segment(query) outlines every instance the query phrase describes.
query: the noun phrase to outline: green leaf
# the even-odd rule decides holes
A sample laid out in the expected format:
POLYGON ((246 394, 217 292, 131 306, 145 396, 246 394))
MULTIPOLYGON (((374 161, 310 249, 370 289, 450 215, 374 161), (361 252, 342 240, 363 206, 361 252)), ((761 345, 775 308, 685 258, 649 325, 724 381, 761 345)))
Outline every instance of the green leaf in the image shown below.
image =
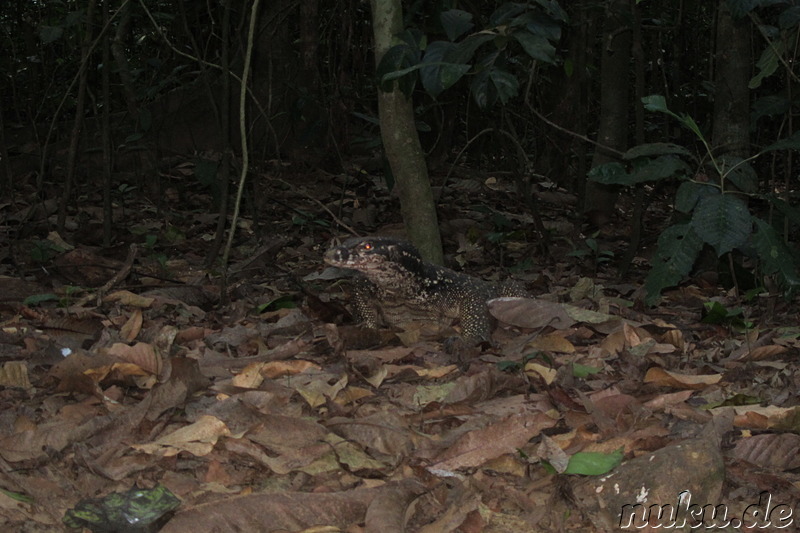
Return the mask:
POLYGON ((491 66, 476 75, 470 87, 471 91, 476 102, 484 110, 499 101, 504 104, 518 93, 518 81, 512 74, 506 71, 491 66))
POLYGON ((425 89, 434 99, 442 92, 453 85, 471 69, 470 64, 456 63, 455 59, 459 56, 459 50, 456 44, 445 41, 435 41, 429 45, 425 52, 420 71, 420 78, 425 89))
POLYGON ((419 59, 420 51, 410 46, 406 43, 402 43, 391 47, 383 56, 376 70, 380 88, 383 92, 388 92, 393 90, 395 79, 399 88, 406 97, 410 97, 416 83, 417 76, 414 72, 419 68, 419 59))
POLYGON ((676 176, 684 175, 689 172, 689 167, 683 160, 671 155, 664 155, 651 160, 645 160, 644 162, 635 164, 634 169, 630 176, 632 183, 634 184, 651 181, 656 181, 676 176))
POLYGON ((756 193, 758 190, 758 177, 755 171, 751 165, 741 157, 729 155, 723 155, 719 160, 720 168, 725 179, 730 180, 739 191, 750 193, 756 193))
POLYGON ((663 289, 676 285, 690 272, 703 245, 701 238, 693 231, 691 223, 673 225, 662 233, 658 240, 656 252, 652 262, 652 267, 646 278, 644 286, 647 296, 645 301, 647 305, 654 305, 663 289))
POLYGON ((712 246, 720 256, 744 244, 752 231, 752 217, 744 201, 731 193, 701 198, 694 212, 691 223, 694 230, 701 239, 712 246))
POLYGON ((763 266, 764 274, 778 274, 783 286, 792 292, 800 286, 800 279, 798 275, 798 263, 784 241, 771 225, 757 217, 753 217, 757 230, 753 237, 753 243, 763 266))
POLYGON ((512 37, 521 45, 523 49, 532 59, 545 62, 551 64, 555 64, 556 54, 556 49, 546 38, 536 34, 531 33, 526 30, 513 32, 512 37))
POLYGON ((50 293, 43 294, 31 295, 27 297, 23 300, 23 305, 30 306, 34 306, 47 301, 56 301, 60 299, 57 295, 50 293))
POLYGON ((762 153, 772 151, 789 149, 800 150, 800 130, 794 132, 790 137, 782 139, 770 145, 762 150, 762 153))
POLYGON ((440 18, 443 27, 449 40, 454 42, 457 38, 471 30, 475 26, 472 22, 473 15, 471 13, 457 9, 451 9, 441 13, 440 18))
POLYGON ((743 310, 739 308, 728 309, 718 301, 710 301, 703 304, 706 313, 700 322, 710 324, 722 324, 743 315, 743 310))
POLYGON ((34 499, 27 495, 10 491, 5 489, 0 488, 0 493, 5 495, 14 500, 24 503, 33 503, 34 499))
POLYGON ((464 40, 457 44, 452 58, 450 58, 453 62, 466 64, 471 62, 475 52, 480 46, 487 42, 492 41, 497 37, 494 34, 485 32, 471 35, 465 38, 464 40))
POLYGON ((666 102, 664 96, 655 94, 643 97, 642 100, 645 109, 649 111, 666 113, 675 116, 667 107, 666 102))
POLYGON ((489 18, 488 26, 493 27, 508 23, 513 18, 525 11, 526 7, 525 5, 516 3, 505 3, 495 10, 489 18))
POLYGON ((620 162, 611 162, 596 166, 589 171, 587 175, 590 180, 593 181, 604 184, 617 184, 630 185, 629 178, 626 168, 620 162))
POLYGON ((573 376, 580 378, 586 378, 594 374, 599 373, 601 369, 596 367, 586 365, 582 365, 577 363, 573 363, 572 368, 573 376))
POLYGON ((671 143, 649 143, 647 144, 641 144, 630 149, 623 155, 623 159, 630 160, 640 157, 663 155, 682 155, 690 158, 692 154, 685 147, 671 143))
POLYGON ((705 138, 696 122, 689 115, 682 115, 680 116, 669 110, 667 107, 665 98, 661 95, 650 95, 642 98, 643 104, 646 110, 665 113, 680 121, 683 125, 689 129, 701 140, 705 143, 705 138))
POLYGON ((760 118, 766 116, 770 117, 785 114, 790 108, 790 101, 784 96, 778 94, 765 96, 756 100, 752 105, 751 122, 754 123, 760 118))
POLYGON ((708 196, 716 195, 720 194, 719 189, 713 185, 700 183, 689 181, 683 181, 676 192, 675 205, 675 209, 680 212, 688 214, 693 210, 701 198, 708 196))
POLYGON ((779 58, 785 51, 786 45, 783 40, 773 40, 764 50, 756 65, 759 71, 748 83, 748 88, 755 89, 759 87, 764 79, 776 72, 780 63, 779 58))
POLYGON ((779 17, 779 25, 782 30, 794 30, 800 23, 800 6, 792 6, 782 12, 779 17))
POLYGON ((622 185, 629 186, 650 181, 655 181, 685 174, 689 172, 689 167, 680 159, 671 155, 665 155, 652 159, 640 159, 634 163, 632 171, 628 173, 620 163, 614 162, 600 165, 590 170, 588 177, 593 181, 609 185, 622 185))
POLYGON ((576 453, 570 457, 568 465, 564 473, 569 474, 592 475, 596 476, 605 474, 620 464, 624 456, 621 448, 611 453, 589 452, 580 452, 576 453))
POLYGON ((771 194, 764 196, 779 212, 785 216, 788 221, 796 226, 800 226, 800 209, 797 208, 791 205, 782 199, 773 194, 771 194))

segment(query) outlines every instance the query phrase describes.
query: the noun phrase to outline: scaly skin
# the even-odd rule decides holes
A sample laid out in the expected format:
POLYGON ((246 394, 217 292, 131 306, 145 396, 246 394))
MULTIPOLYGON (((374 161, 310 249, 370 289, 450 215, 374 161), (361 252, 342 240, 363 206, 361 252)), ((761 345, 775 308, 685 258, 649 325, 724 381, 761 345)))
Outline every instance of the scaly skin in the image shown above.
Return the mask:
POLYGON ((524 296, 524 291, 514 286, 498 286, 480 279, 439 266, 424 261, 414 246, 404 241, 386 237, 351 238, 326 252, 324 261, 333 266, 357 271, 354 303, 357 316, 367 327, 376 328, 383 322, 389 325, 398 325, 412 321, 460 322, 464 339, 474 341, 489 341, 491 323, 486 300, 501 296, 524 296))

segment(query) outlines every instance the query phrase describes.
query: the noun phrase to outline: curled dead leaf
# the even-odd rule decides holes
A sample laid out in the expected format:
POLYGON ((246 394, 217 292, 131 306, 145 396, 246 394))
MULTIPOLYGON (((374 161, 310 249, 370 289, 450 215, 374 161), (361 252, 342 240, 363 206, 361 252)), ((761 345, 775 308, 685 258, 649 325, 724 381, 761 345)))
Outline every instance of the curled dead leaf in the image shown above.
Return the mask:
POLYGON ((703 375, 690 375, 671 372, 659 367, 653 367, 648 370, 644 379, 644 383, 650 383, 661 386, 676 388, 701 389, 719 382, 722 378, 721 374, 703 375))

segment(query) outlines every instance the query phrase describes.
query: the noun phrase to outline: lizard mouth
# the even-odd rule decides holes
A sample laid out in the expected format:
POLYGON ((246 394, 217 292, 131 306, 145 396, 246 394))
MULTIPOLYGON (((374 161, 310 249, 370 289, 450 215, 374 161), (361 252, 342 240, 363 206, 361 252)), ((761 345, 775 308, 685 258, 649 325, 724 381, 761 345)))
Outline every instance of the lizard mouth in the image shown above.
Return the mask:
POLYGON ((335 267, 362 270, 371 270, 381 268, 383 261, 376 261, 372 259, 359 258, 351 256, 343 258, 341 253, 337 250, 333 250, 325 254, 324 261, 328 264, 335 267))

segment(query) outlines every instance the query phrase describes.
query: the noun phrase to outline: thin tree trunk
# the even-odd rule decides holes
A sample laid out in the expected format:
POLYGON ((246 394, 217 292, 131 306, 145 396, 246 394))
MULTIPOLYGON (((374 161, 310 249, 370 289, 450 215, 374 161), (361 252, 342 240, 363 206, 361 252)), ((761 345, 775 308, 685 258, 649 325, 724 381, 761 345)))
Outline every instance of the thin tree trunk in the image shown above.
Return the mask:
MULTIPOLYGON (((629 78, 631 51, 631 32, 627 22, 630 16, 630 8, 628 0, 610 0, 607 10, 601 60, 600 82, 601 86, 600 113, 598 128, 598 142, 602 145, 621 152, 626 150, 628 143, 629 78)), ((600 220, 607 220, 612 215, 617 195, 616 188, 588 181, 584 203, 584 211, 596 211, 600 220)), ((592 167, 617 159, 616 157, 598 148, 593 155, 592 167)))
POLYGON ((231 111, 230 101, 231 97, 230 78, 230 54, 229 50, 230 34, 230 24, 231 0, 224 0, 224 13, 222 21, 222 38, 220 54, 220 62, 222 70, 219 121, 221 129, 221 147, 222 155, 218 175, 220 186, 220 199, 218 221, 214 240, 206 256, 206 265, 210 267, 217 258, 224 239, 227 220, 229 201, 228 197, 230 178, 230 166, 232 150, 231 141, 230 118, 231 111))
POLYGON ((124 44, 126 38, 129 32, 131 16, 130 15, 130 2, 123 0, 123 4, 121 7, 120 17, 113 40, 111 44, 111 49, 122 86, 124 99, 127 107, 128 112, 134 122, 138 122, 138 108, 136 95, 134 87, 133 79, 125 53, 124 44))
POLYGON ((83 121, 86 95, 87 65, 89 58, 92 39, 93 18, 96 0, 89 0, 87 5, 85 30, 82 48, 78 87, 78 92, 76 98, 76 107, 71 136, 68 155, 67 170, 62 197, 59 206, 57 225, 59 232, 63 231, 66 220, 66 210, 72 196, 78 157, 79 145, 83 121))
MULTIPOLYGON (((405 96, 395 82, 390 92, 379 91, 378 102, 381 135, 385 152, 394 176, 399 195, 402 215, 408 235, 425 259, 440 264, 444 263, 437 216, 424 155, 416 128, 411 98, 405 96)), ((376 66, 391 45, 393 36, 402 31, 402 10, 400 0, 371 0, 376 66)))
POLYGON ((749 154, 750 104, 748 84, 752 70, 750 27, 749 20, 733 20, 726 0, 719 0, 716 41, 714 118, 713 122, 712 143, 719 155, 728 154, 746 158, 749 154))
MULTIPOLYGON (((111 55, 110 36, 106 31, 103 37, 102 59, 103 63, 102 74, 102 93, 103 99, 102 122, 103 175, 103 247, 110 247, 112 239, 113 222, 112 191, 112 161, 110 115, 111 104, 110 87, 110 61, 111 55)), ((103 6, 103 15, 104 27, 108 25, 109 19, 109 1, 104 1, 103 6)))

